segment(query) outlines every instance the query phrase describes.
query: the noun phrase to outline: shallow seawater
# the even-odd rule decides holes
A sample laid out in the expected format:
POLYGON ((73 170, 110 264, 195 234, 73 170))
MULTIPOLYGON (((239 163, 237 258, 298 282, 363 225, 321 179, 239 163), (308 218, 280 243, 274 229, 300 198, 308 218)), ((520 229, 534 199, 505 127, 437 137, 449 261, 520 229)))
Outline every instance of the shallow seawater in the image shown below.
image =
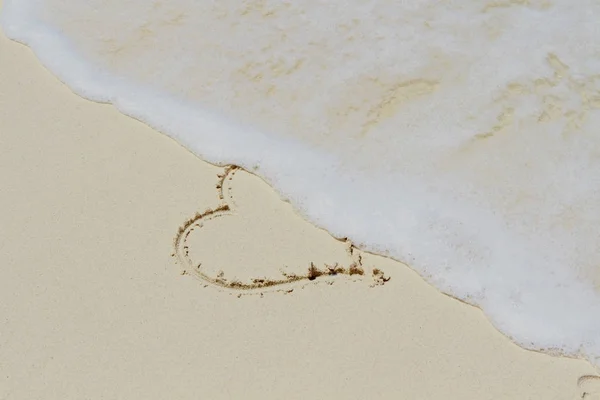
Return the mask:
POLYGON ((598 0, 514 1, 348 1, 344 2, 260 0, 251 1, 145 0, 5 0, 0 23, 6 35, 30 46, 45 65, 77 93, 92 100, 108 102, 170 136, 209 162, 238 164, 262 176, 311 221, 340 237, 348 237, 364 248, 408 263, 438 288, 482 308, 497 328, 526 348, 555 350, 584 357, 600 365, 600 112, 600 7, 598 0))

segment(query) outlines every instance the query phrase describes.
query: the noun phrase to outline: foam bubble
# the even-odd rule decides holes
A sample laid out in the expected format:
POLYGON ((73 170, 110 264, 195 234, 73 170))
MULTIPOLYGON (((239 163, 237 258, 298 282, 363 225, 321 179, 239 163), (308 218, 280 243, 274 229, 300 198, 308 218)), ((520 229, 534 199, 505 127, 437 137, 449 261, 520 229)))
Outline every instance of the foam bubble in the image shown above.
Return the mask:
POLYGON ((596 363, 600 360, 600 164, 600 3, 592 0, 511 2, 452 1, 386 2, 381 0, 336 2, 271 0, 240 2, 113 0, 5 0, 0 21, 6 35, 29 45, 44 64, 77 93, 92 100, 108 102, 170 136, 209 162, 241 165, 265 178, 307 218, 339 237, 348 237, 365 248, 407 262, 441 290, 481 307, 495 325, 522 346, 583 356, 596 363))

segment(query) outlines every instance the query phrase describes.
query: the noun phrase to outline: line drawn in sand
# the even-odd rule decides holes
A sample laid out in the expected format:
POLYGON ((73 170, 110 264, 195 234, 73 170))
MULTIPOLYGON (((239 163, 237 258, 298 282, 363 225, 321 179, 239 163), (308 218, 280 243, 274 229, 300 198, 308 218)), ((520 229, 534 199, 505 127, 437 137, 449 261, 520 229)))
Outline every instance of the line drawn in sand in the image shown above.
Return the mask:
POLYGON ((212 286, 238 294, 262 294, 267 291, 290 293, 296 288, 310 283, 323 282, 332 285, 336 279, 365 280, 370 277, 371 286, 383 285, 390 279, 379 268, 365 268, 361 252, 347 239, 335 239, 324 231, 315 232, 315 228, 295 214, 290 205, 282 200, 258 177, 236 166, 227 166, 219 176, 216 186, 219 204, 201 213, 197 213, 180 227, 174 241, 175 250, 173 255, 182 269, 182 274, 194 276, 202 281, 205 286, 212 286), (285 226, 273 222, 283 218, 286 222, 285 226))
POLYGON ((600 400, 600 376, 592 375, 584 375, 579 378, 577 382, 578 387, 581 391, 581 399, 592 400, 600 400))

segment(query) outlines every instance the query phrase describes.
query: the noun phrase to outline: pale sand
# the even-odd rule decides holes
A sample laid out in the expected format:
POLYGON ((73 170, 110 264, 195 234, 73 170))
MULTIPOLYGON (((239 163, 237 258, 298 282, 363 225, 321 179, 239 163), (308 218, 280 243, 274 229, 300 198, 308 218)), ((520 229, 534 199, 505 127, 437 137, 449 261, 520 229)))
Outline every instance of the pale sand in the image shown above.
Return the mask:
POLYGON ((580 377, 598 374, 587 362, 554 357, 520 349, 493 328, 480 311, 439 293, 404 265, 373 255, 362 256, 366 276, 320 278, 309 284, 295 283, 293 293, 276 292, 238 298, 236 291, 206 287, 202 281, 182 274, 172 254, 176 229, 197 212, 230 202, 234 205, 219 218, 202 218, 203 227, 189 235, 189 258, 212 277, 222 270, 230 277, 280 276, 279 268, 303 274, 312 261, 322 269, 325 263, 350 266, 357 258, 340 242, 303 221, 259 179, 242 171, 226 186, 226 199, 220 201, 215 185, 223 169, 204 163, 171 140, 108 106, 82 100, 41 67, 30 50, 1 36, 0 41, 0 264, 0 399, 349 399, 579 399, 587 391, 586 399, 600 399, 600 379, 580 377), (373 267, 381 268, 392 280, 376 286, 370 274, 373 267))

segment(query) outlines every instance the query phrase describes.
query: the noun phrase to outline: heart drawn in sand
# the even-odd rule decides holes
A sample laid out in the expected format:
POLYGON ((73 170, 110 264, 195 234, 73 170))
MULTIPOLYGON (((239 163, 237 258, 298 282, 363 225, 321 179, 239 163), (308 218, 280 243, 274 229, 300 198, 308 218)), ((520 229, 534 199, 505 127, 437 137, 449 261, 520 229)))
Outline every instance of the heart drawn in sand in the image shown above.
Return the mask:
POLYGON ((217 191, 220 205, 197 214, 186 222, 179 230, 175 240, 175 255, 184 273, 197 277, 207 285, 242 293, 261 292, 270 289, 278 291, 290 292, 298 285, 324 281, 331 285, 336 279, 363 280, 368 277, 373 286, 384 284, 390 279, 378 268, 365 269, 361 254, 348 240, 338 240, 311 225, 296 214, 289 203, 283 202, 267 184, 259 178, 237 167, 228 167, 218 176, 217 191))

